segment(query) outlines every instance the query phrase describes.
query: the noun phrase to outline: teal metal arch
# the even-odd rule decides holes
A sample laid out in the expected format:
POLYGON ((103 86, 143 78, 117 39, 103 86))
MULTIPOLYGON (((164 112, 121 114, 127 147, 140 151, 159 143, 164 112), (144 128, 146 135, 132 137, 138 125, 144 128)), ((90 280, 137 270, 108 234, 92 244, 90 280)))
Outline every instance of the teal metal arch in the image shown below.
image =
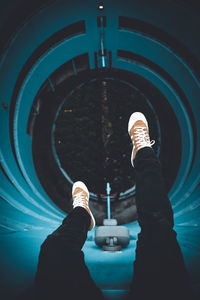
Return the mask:
MULTIPOLYGON (((198 41, 196 28, 200 25, 197 12, 189 5, 184 5, 179 1, 169 1, 165 3, 156 0, 150 4, 148 0, 120 1, 109 0, 104 2, 104 10, 100 11, 97 2, 91 0, 85 1, 70 1, 58 0, 52 2, 36 12, 24 22, 22 27, 17 28, 2 54, 0 64, 1 92, 0 99, 1 103, 7 102, 9 109, 14 106, 13 132, 10 132, 9 111, 1 107, 0 112, 1 125, 0 132, 0 159, 2 168, 0 172, 0 206, 1 210, 0 225, 0 237, 5 247, 2 256, 5 260, 4 270, 9 264, 11 271, 14 267, 14 261, 20 258, 20 254, 9 250, 17 244, 20 249, 24 248, 23 253, 26 262, 33 257, 28 269, 20 268, 21 272, 13 293, 22 290, 24 278, 31 274, 30 278, 33 278, 40 244, 43 238, 60 223, 65 214, 51 201, 39 182, 34 166, 32 156, 32 142, 30 137, 27 133, 28 118, 33 101, 45 80, 58 68, 67 61, 84 53, 88 53, 91 71, 95 68, 95 52, 98 52, 100 40, 100 30, 97 24, 97 16, 106 16, 106 25, 104 35, 104 44, 107 50, 112 52, 112 67, 133 72, 147 79, 163 93, 174 111, 181 129, 182 145, 182 154, 180 167, 177 177, 169 194, 175 213, 175 224, 186 261, 196 290, 200 295, 198 267, 200 263, 199 255, 200 199, 200 121, 199 117, 200 103, 199 75, 194 70, 173 48, 154 37, 141 32, 126 30, 119 27, 119 16, 137 19, 154 26, 166 32, 188 49, 195 61, 199 63, 200 45, 198 41), (51 36, 65 27, 82 20, 85 22, 86 32, 60 41, 47 50, 35 61, 26 73, 16 95, 14 90, 21 71, 34 51, 51 36), (118 50, 128 51, 143 56, 147 60, 154 63, 170 75, 182 91, 192 112, 192 120, 188 112, 188 108, 172 85, 158 72, 147 65, 138 62, 125 59, 119 56, 118 50), (22 248, 27 240, 30 246, 22 248), (14 138, 13 148, 11 138, 12 134, 14 138), (14 258, 9 263, 9 255, 14 258), (197 128, 195 137, 193 127, 197 128), (12 239, 9 233, 15 233, 12 239), (13 103, 15 97, 15 106, 13 103)), ((121 254, 105 254, 93 246, 92 233, 85 246, 87 263, 94 278, 101 288, 109 293, 124 294, 128 288, 132 273, 133 249, 139 228, 135 222, 126 225, 130 230, 132 239, 129 247, 121 254), (106 268, 107 263, 110 267, 111 279, 107 282, 102 267, 106 268), (120 267, 121 273, 114 272, 120 267), (97 265, 97 256, 101 263, 97 265), (123 267, 119 266, 123 261, 123 267)), ((5 276, 5 287, 10 286, 9 278, 5 276)), ((15 279, 13 276, 11 281, 14 286, 15 279)))

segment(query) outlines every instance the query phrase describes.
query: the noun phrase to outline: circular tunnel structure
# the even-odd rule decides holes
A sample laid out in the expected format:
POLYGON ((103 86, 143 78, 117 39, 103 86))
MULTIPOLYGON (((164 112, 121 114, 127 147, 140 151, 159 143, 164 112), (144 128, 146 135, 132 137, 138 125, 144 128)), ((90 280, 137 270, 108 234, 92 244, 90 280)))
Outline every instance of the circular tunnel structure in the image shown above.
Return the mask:
POLYGON ((88 173, 86 181, 91 193, 91 206, 99 225, 106 214, 104 183, 110 178, 114 193, 111 200, 112 216, 129 229, 131 238, 129 246, 120 253, 104 253, 94 245, 94 231, 90 232, 84 248, 86 261, 92 276, 97 284, 109 299, 123 299, 128 290, 133 272, 132 265, 135 256, 134 251, 139 230, 135 204, 135 191, 134 172, 130 166, 131 145, 127 133, 128 118, 133 111, 140 111, 146 114, 150 127, 150 134, 156 141, 155 151, 161 162, 164 176, 175 218, 175 228, 196 296, 200 295, 200 120, 200 44, 197 31, 200 26, 199 9, 196 1, 171 0, 163 2, 142 0, 109 1, 63 1, 32 1, 28 2, 18 0, 11 4, 5 2, 5 9, 1 13, 1 30, 2 40, 0 64, 1 107, 0 105, 1 134, 0 155, 1 168, 0 177, 0 207, 1 271, 2 299, 12 299, 32 285, 36 268, 40 245, 47 235, 58 227, 71 208, 71 189, 73 182, 88 173), (102 147, 102 132, 106 132, 103 137, 116 134, 116 144, 109 153, 113 159, 103 170, 97 167, 104 164, 108 156, 108 150, 102 147), (121 177, 117 178, 118 168, 114 177, 105 175, 116 166, 127 165, 126 174, 121 173, 121 177), (82 151, 73 152, 78 143, 80 135, 84 138, 80 142, 82 151), (88 170, 97 170, 95 176, 89 175, 88 170), (115 155, 115 148, 119 149, 120 156, 115 155), (102 121, 102 110, 104 113, 104 124, 102 121), (121 185, 122 177, 127 180, 121 185), (75 135, 78 142, 73 144, 75 135), (101 146, 98 139, 101 135, 101 146), (86 171, 81 172, 83 165, 86 171), (105 157, 98 155, 103 152, 105 157))

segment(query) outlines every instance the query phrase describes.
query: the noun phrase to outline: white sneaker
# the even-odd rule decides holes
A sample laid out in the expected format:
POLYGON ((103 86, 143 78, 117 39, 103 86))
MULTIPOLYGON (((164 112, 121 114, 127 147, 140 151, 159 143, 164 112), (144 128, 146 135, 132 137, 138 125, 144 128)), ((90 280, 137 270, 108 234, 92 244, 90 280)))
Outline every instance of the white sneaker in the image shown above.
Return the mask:
POLYGON ((91 221, 90 225, 89 230, 91 230, 94 228, 95 224, 95 220, 93 215, 90 209, 89 208, 89 204, 88 206, 89 200, 89 192, 86 186, 83 182, 79 181, 78 181, 73 184, 72 192, 73 202, 73 208, 78 207, 82 207, 87 210, 91 217, 91 221))
POLYGON ((131 163, 134 168, 134 164, 133 161, 135 158, 137 151, 145 147, 152 147, 152 145, 156 143, 155 142, 153 139, 150 143, 149 131, 148 127, 148 123, 144 115, 140 112, 134 112, 130 117, 128 125, 128 132, 131 138, 133 145, 133 147, 131 157, 131 163))

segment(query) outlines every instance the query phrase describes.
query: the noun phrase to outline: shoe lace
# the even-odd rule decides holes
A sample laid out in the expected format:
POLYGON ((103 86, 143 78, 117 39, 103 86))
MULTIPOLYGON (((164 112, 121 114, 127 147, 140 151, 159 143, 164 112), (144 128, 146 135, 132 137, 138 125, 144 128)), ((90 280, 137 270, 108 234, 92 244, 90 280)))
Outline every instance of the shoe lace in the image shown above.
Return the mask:
MULTIPOLYGON (((146 128, 144 127, 136 127, 134 131, 135 141, 136 147, 139 148, 147 146, 151 147, 151 146, 155 144, 155 140, 150 141, 149 138, 149 136, 146 128)), ((133 136, 130 137, 133 138, 133 136)))
POLYGON ((74 208, 77 206, 81 206, 85 208, 87 207, 88 199, 89 198, 82 193, 84 192, 80 192, 74 195, 73 205, 73 209, 74 208))

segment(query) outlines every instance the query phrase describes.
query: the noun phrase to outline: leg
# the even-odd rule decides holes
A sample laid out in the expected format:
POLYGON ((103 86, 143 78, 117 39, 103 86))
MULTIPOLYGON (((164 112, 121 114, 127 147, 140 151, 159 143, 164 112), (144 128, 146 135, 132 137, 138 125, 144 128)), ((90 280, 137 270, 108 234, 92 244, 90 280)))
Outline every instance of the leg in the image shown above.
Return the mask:
POLYGON ((139 223, 142 229, 147 230, 152 227, 158 228, 157 225, 161 226, 167 229, 172 229, 174 224, 172 208, 166 191, 162 176, 160 164, 152 148, 146 147, 139 150, 134 161, 135 168, 136 172, 136 203, 138 214, 139 223))
POLYGON ((36 292, 36 299, 73 299, 77 300, 81 298, 91 300, 95 299, 102 300, 103 298, 101 291, 97 287, 91 277, 84 261, 84 255, 81 250, 87 237, 87 232, 91 224, 91 219, 90 215, 85 208, 77 206, 65 219, 62 224, 58 229, 48 236, 44 243, 42 244, 39 259, 38 267, 35 280, 36 292))
POLYGON ((138 214, 138 219, 141 229, 141 231, 138 237, 136 253, 136 259, 134 263, 134 274, 129 299, 192 299, 192 292, 187 272, 184 263, 180 248, 177 241, 175 232, 173 229, 173 213, 163 181, 160 164, 153 150, 147 142, 146 147, 145 144, 137 151, 134 160, 134 165, 136 172, 136 203, 138 214))

